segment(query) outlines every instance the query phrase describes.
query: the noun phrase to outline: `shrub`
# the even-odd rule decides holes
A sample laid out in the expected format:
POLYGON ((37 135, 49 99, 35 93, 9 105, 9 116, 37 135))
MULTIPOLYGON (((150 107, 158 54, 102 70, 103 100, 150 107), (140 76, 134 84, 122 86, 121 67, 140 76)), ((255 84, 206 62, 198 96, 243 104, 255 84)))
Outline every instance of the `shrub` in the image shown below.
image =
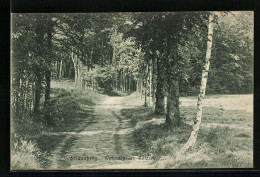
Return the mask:
POLYGON ((28 139, 18 138, 16 134, 15 136, 14 134, 11 146, 11 169, 13 170, 17 170, 21 169, 22 170, 27 169, 31 169, 40 168, 40 164, 37 159, 37 157, 38 157, 42 154, 38 148, 36 143, 26 140, 28 139))
POLYGON ((14 133, 14 132, 20 135, 22 135, 22 137, 26 137, 28 135, 33 135, 37 134, 41 132, 45 125, 44 126, 42 115, 39 113, 31 113, 29 114, 25 114, 23 118, 19 117, 12 116, 11 129, 12 132, 14 133))
POLYGON ((225 140, 228 135, 230 130, 229 127, 222 127, 218 126, 214 128, 210 128, 210 129, 206 137, 206 141, 210 143, 211 143, 212 146, 215 146, 217 142, 222 141, 224 138, 225 140))
POLYGON ((49 119, 48 123, 43 116, 41 119, 45 120, 45 125, 59 125, 64 120, 61 111, 62 113, 62 109, 61 104, 59 99, 51 99, 49 103, 44 107, 42 111, 44 113, 41 115, 45 115, 47 114, 49 118, 49 119))
MULTIPOLYGON (((47 106, 43 109, 43 113, 42 115, 48 114, 49 116, 49 120, 48 125, 55 126, 63 126, 65 122, 67 122, 74 114, 76 110, 80 110, 80 107, 74 98, 70 96, 65 96, 67 97, 57 98, 51 99, 51 100, 47 106)), ((47 125, 47 122, 46 123, 47 125)))
POLYGON ((218 126, 214 128, 211 128, 206 136, 206 142, 210 143, 210 146, 219 153, 223 153, 227 151, 228 150, 233 148, 232 145, 233 145, 232 141, 232 137, 231 132, 229 127, 222 127, 218 126))
POLYGON ((174 137, 168 136, 157 140, 153 142, 152 141, 151 151, 156 157, 158 159, 162 156, 172 155, 175 154, 176 150, 178 150, 180 145, 177 142, 177 138, 173 136, 174 137))

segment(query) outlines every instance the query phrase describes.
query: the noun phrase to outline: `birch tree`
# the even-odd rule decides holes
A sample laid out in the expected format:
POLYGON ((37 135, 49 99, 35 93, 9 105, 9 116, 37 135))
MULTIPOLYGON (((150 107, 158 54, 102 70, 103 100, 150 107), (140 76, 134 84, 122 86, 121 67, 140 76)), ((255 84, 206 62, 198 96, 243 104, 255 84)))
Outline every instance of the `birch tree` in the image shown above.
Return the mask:
POLYGON ((201 80, 200 92, 198 96, 197 107, 197 113, 196 117, 194 121, 193 130, 191 133, 190 137, 186 143, 182 148, 180 152, 180 154, 184 153, 185 152, 190 148, 191 148, 195 145, 200 127, 201 123, 202 116, 203 102, 205 95, 206 87, 208 76, 209 69, 210 63, 211 51, 212 47, 213 31, 213 20, 214 14, 210 13, 209 16, 208 31, 206 56, 205 63, 203 67, 202 75, 201 80))

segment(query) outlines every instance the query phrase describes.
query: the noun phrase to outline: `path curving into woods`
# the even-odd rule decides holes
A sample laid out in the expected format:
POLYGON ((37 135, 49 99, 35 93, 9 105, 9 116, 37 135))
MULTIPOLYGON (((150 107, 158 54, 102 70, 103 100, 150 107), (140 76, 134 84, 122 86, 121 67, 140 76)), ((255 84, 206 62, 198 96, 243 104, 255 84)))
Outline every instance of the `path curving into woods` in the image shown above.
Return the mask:
MULTIPOLYGON (((89 118, 89 115, 83 123, 79 125, 79 129, 72 132, 63 132, 67 136, 60 145, 52 152, 52 156, 50 160, 52 164, 51 169, 108 169, 141 169, 154 168, 151 164, 152 160, 150 159, 140 159, 138 157, 143 155, 135 153, 135 148, 132 141, 133 140, 130 133, 133 131, 129 123, 130 119, 122 116, 120 112, 122 108, 138 106, 139 102, 134 105, 129 105, 127 101, 129 95, 124 97, 107 97, 99 104, 91 109, 95 109, 89 118)), ((85 109, 90 109, 87 105, 85 109)))

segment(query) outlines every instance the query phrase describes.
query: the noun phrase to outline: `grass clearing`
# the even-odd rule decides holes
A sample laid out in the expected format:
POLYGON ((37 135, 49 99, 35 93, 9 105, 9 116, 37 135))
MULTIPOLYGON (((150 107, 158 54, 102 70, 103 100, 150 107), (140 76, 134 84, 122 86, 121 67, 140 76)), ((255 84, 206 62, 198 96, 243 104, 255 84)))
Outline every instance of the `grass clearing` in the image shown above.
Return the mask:
MULTIPOLYGON (((140 128, 134 131, 132 135, 137 149, 144 154, 153 156, 157 159, 156 163, 157 167, 166 168, 253 168, 253 112, 247 108, 253 106, 248 103, 252 102, 246 98, 251 97, 247 95, 233 95, 229 96, 225 95, 213 95, 206 98, 204 107, 201 127, 195 147, 184 155, 186 156, 177 159, 176 154, 188 139, 192 130, 192 125, 193 119, 196 114, 196 97, 181 98, 181 113, 186 123, 183 127, 173 129, 171 132, 164 127, 164 124, 159 124, 155 125, 151 123, 145 124, 140 128), (234 100, 240 100, 239 105, 235 105, 236 110, 232 109, 232 104, 234 104, 234 100)), ((136 122, 144 121, 145 122, 153 118, 160 119, 164 118, 163 116, 159 117, 155 117, 149 108, 145 108, 140 106, 141 107, 122 110, 122 115, 131 117, 132 127, 136 126, 136 122)))

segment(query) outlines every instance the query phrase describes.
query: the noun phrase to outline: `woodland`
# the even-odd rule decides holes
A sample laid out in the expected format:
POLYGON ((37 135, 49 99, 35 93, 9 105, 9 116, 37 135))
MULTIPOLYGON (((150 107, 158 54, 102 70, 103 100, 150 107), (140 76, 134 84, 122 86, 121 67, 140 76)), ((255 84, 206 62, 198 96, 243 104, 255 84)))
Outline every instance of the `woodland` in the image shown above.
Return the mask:
MULTIPOLYGON (((155 13, 99 13, 47 14, 12 14, 11 19, 11 149, 13 168, 40 168, 36 164, 46 158, 43 151, 37 149, 56 139, 43 141, 43 132, 60 132, 80 124, 79 120, 73 120, 77 111, 81 109, 80 104, 85 104, 94 107, 103 97, 126 97, 133 94, 142 102, 141 109, 153 116, 163 119, 162 128, 168 132, 173 132, 186 126, 186 119, 181 110, 181 97, 196 97, 197 101, 196 111, 192 114, 192 124, 187 131, 187 136, 181 145, 176 156, 182 156, 194 150, 203 118, 204 98, 208 95, 230 95, 253 94, 253 62, 254 58, 253 17, 253 12, 159 12, 155 13), (18 158, 30 159, 26 165, 22 165, 24 162, 18 158), (35 160, 34 166, 29 166, 35 160)), ((135 114, 123 110, 122 114, 129 117, 135 114)), ((139 119, 134 116, 131 120, 135 119, 137 125, 139 119)), ((63 137, 59 137, 57 142, 62 141, 63 137)), ((164 156, 171 154, 162 152, 164 156)), ((133 135, 138 134, 139 129, 133 135)))

